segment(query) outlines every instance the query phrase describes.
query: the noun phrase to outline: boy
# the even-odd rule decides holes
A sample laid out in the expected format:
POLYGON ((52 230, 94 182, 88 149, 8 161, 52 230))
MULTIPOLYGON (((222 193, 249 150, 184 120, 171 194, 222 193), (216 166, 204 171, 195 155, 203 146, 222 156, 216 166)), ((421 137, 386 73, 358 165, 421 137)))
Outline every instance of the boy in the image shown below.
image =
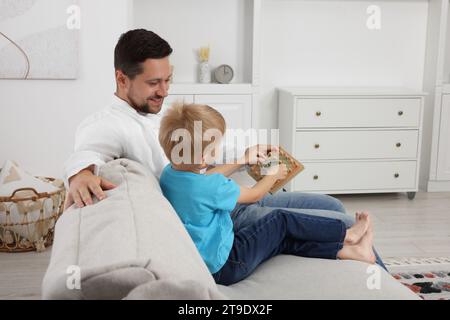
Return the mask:
MULTIPOLYGON (((374 263, 375 257, 372 247, 373 235, 371 220, 367 213, 356 214, 356 222, 349 230, 341 220, 295 213, 282 209, 276 209, 254 223, 234 232, 231 214, 238 204, 254 203, 264 197, 278 179, 282 179, 288 174, 284 164, 271 168, 266 176, 251 188, 239 186, 232 180, 219 173, 204 174, 205 170, 217 155, 217 149, 226 129, 225 120, 218 111, 208 106, 192 104, 187 105, 176 104, 167 111, 161 122, 159 137, 160 144, 171 163, 164 168, 160 178, 160 184, 164 195, 172 205, 182 221, 216 282, 225 285, 236 283, 251 274, 257 266, 271 257, 281 253, 301 256, 334 259, 348 259, 374 263)), ((249 161, 241 159, 241 163, 249 161)))

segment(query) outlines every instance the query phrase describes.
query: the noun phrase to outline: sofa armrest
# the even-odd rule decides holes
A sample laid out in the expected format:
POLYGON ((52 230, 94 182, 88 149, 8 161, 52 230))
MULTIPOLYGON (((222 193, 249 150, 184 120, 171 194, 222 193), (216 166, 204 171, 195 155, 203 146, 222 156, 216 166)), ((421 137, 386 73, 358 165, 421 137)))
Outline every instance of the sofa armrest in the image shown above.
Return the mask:
MULTIPOLYGON (((58 221, 55 228, 55 236, 50 263, 43 281, 42 293, 44 299, 123 299, 136 287, 146 284, 146 293, 153 285, 160 286, 158 282, 168 280, 178 282, 193 281, 200 288, 213 293, 207 297, 226 298, 217 291, 217 287, 189 235, 170 204, 162 194, 157 179, 141 165, 133 161, 125 159, 119 159, 108 163, 100 169, 100 175, 116 184, 116 188, 106 192, 107 198, 90 206, 79 208, 72 207, 65 211, 58 221)), ((158 298, 153 293, 152 298, 158 298)))

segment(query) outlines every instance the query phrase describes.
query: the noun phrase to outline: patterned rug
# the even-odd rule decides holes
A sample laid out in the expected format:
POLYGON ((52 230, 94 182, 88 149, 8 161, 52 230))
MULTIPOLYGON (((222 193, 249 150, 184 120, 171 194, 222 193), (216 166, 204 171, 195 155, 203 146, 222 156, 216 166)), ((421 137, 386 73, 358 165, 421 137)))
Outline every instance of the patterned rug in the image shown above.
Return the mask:
POLYGON ((418 295, 424 300, 450 300, 450 258, 446 257, 437 257, 433 258, 394 258, 382 259, 392 276, 418 295))

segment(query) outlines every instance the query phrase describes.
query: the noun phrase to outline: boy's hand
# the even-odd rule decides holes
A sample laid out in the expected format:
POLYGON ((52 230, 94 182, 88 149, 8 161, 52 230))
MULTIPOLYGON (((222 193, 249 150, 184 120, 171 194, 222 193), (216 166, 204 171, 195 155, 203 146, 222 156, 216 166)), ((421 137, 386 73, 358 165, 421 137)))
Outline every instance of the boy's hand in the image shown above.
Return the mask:
POLYGON ((268 174, 266 175, 273 175, 278 180, 280 180, 285 179, 288 173, 287 166, 284 164, 279 164, 279 165, 271 167, 272 168, 268 169, 268 174))
POLYGON ((258 144, 258 145, 253 146, 246 149, 244 163, 247 164, 255 164, 263 162, 267 159, 269 153, 280 150, 275 146, 258 144))

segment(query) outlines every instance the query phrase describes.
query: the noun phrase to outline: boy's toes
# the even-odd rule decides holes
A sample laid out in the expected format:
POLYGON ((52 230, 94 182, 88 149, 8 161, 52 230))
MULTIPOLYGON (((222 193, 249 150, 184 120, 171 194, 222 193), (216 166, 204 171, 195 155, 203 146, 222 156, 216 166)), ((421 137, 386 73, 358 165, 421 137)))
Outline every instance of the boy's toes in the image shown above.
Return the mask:
POLYGON ((372 251, 369 257, 368 263, 369 262, 371 264, 375 264, 376 262, 376 257, 373 251, 372 251))

